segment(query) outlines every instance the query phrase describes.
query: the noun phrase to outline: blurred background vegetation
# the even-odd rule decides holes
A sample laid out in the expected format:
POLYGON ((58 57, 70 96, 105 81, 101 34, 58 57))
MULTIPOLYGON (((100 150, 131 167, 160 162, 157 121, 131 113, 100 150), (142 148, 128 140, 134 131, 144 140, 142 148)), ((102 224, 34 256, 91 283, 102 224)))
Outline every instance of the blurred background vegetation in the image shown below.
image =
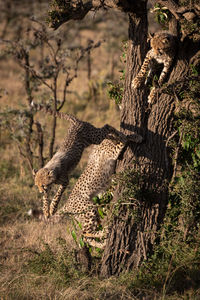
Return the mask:
MULTIPOLYGON (((87 272, 76 254, 77 246, 70 233, 70 225, 55 225, 42 223, 37 216, 29 215, 30 210, 41 211, 41 196, 34 185, 31 169, 43 166, 56 150, 66 133, 68 125, 66 121, 56 120, 41 113, 32 113, 30 102, 51 103, 57 108, 74 115, 99 127, 107 123, 119 128, 120 102, 122 96, 126 57, 126 45, 128 29, 127 15, 117 12, 101 11, 90 13, 83 21, 69 23, 56 31, 49 29, 45 22, 49 4, 47 0, 40 1, 14 0, 0 1, 0 72, 1 76, 0 87, 0 158, 0 228, 1 244, 0 265, 1 269, 0 290, 1 299, 200 299, 200 238, 199 234, 200 216, 200 177, 199 84, 195 78, 199 73, 199 64, 190 66, 194 79, 178 95, 179 99, 186 100, 179 103, 178 99, 175 115, 176 134, 168 141, 174 168, 170 191, 170 201, 161 233, 161 239, 159 245, 155 247, 154 255, 136 271, 122 275, 118 278, 100 279, 97 274, 100 253, 94 253, 94 264, 91 271, 87 272)), ((73 185, 87 162, 88 149, 73 174, 63 200, 67 197, 73 185)), ((134 182, 129 182, 128 170, 117 179, 125 179, 128 193, 135 193, 134 182)), ((168 12, 156 9, 156 20, 164 24, 168 12)), ((156 31, 159 27, 150 14, 150 32, 156 31)))

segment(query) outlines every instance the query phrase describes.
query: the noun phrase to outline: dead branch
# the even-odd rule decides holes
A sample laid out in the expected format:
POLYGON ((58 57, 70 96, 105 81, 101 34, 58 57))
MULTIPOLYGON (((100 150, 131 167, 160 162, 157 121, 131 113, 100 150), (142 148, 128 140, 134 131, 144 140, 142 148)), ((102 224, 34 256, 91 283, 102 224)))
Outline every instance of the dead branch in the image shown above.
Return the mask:
POLYGON ((23 46, 16 42, 9 40, 0 39, 0 42, 8 44, 12 46, 12 50, 11 51, 18 63, 25 71, 25 86, 28 97, 29 107, 33 99, 30 93, 31 92, 30 87, 30 73, 31 73, 33 77, 37 78, 39 80, 50 89, 52 90, 53 89, 51 85, 49 85, 39 73, 34 69, 30 66, 29 59, 29 54, 23 46))

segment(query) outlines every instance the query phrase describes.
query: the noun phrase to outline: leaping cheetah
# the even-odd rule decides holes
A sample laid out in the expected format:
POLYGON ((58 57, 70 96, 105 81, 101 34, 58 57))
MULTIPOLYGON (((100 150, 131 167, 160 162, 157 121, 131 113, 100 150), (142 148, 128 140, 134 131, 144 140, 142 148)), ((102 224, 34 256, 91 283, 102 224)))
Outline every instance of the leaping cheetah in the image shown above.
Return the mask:
MULTIPOLYGON (((45 166, 38 171, 34 171, 35 179, 35 184, 43 195, 43 212, 45 217, 48 218, 56 212, 60 199, 68 184, 69 180, 69 175, 74 168, 76 167, 80 160, 83 152, 85 148, 92 144, 99 144, 111 133, 117 138, 122 140, 126 140, 126 136, 111 126, 107 124, 100 128, 96 128, 91 124, 87 122, 82 121, 71 115, 65 113, 57 112, 53 112, 49 107, 43 106, 39 104, 32 104, 36 110, 42 110, 49 114, 54 115, 59 118, 68 120, 72 123, 65 138, 59 149, 45 166), (54 183, 60 185, 57 192, 53 198, 49 207, 48 193, 50 186, 54 183)), ((129 139, 133 141, 137 140, 137 135, 131 135, 129 139)))

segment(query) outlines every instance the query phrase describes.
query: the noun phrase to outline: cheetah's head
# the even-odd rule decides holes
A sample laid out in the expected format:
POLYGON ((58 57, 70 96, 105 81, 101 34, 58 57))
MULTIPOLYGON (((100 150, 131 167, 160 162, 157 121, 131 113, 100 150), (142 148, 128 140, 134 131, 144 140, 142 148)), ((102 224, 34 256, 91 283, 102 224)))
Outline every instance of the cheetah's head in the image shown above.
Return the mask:
POLYGON ((153 36, 151 40, 151 46, 154 50, 154 51, 158 56, 159 54, 162 55, 164 53, 168 52, 173 46, 174 48, 174 36, 168 33, 163 32, 163 33, 158 32, 158 33, 153 36))
POLYGON ((35 177, 35 184, 38 188, 40 193, 42 193, 47 192, 48 188, 48 186, 55 182, 55 176, 53 170, 48 170, 47 168, 43 168, 38 171, 35 171, 34 169, 33 173, 35 177))

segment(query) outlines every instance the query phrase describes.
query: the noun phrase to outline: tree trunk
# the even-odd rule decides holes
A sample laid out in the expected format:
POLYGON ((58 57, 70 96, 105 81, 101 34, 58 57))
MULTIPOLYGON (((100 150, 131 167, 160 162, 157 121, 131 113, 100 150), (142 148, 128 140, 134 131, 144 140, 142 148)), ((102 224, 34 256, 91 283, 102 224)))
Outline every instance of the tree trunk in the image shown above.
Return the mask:
MULTIPOLYGON (((142 182, 139 187, 144 192, 141 198, 135 203, 126 203, 119 208, 118 215, 114 217, 112 226, 102 260, 101 275, 106 277, 136 268, 146 259, 151 252, 157 236, 157 232, 163 220, 166 209, 168 197, 168 185, 172 172, 171 163, 168 157, 166 142, 172 133, 173 129, 172 123, 173 119, 174 101, 173 97, 163 93, 155 104, 148 108, 147 99, 148 88, 135 90, 131 89, 131 84, 132 78, 136 76, 140 68, 147 49, 146 45, 147 27, 146 11, 145 10, 142 16, 131 14, 129 18, 129 44, 127 54, 125 89, 122 106, 121 123, 122 131, 130 135, 132 131, 143 135, 144 141, 141 145, 132 145, 128 147, 124 153, 123 158, 118 164, 116 171, 118 173, 129 168, 141 174, 142 182), (137 215, 133 213, 137 208, 137 215)), ((174 67, 170 75, 169 83, 177 80, 188 72, 188 68, 185 60, 176 60, 174 67)), ((117 202, 121 195, 123 203, 123 187, 119 185, 114 197, 114 202, 117 202)), ((178 52, 185 51, 180 47, 182 50, 178 52)), ((181 53, 178 54, 180 59, 181 53)))

